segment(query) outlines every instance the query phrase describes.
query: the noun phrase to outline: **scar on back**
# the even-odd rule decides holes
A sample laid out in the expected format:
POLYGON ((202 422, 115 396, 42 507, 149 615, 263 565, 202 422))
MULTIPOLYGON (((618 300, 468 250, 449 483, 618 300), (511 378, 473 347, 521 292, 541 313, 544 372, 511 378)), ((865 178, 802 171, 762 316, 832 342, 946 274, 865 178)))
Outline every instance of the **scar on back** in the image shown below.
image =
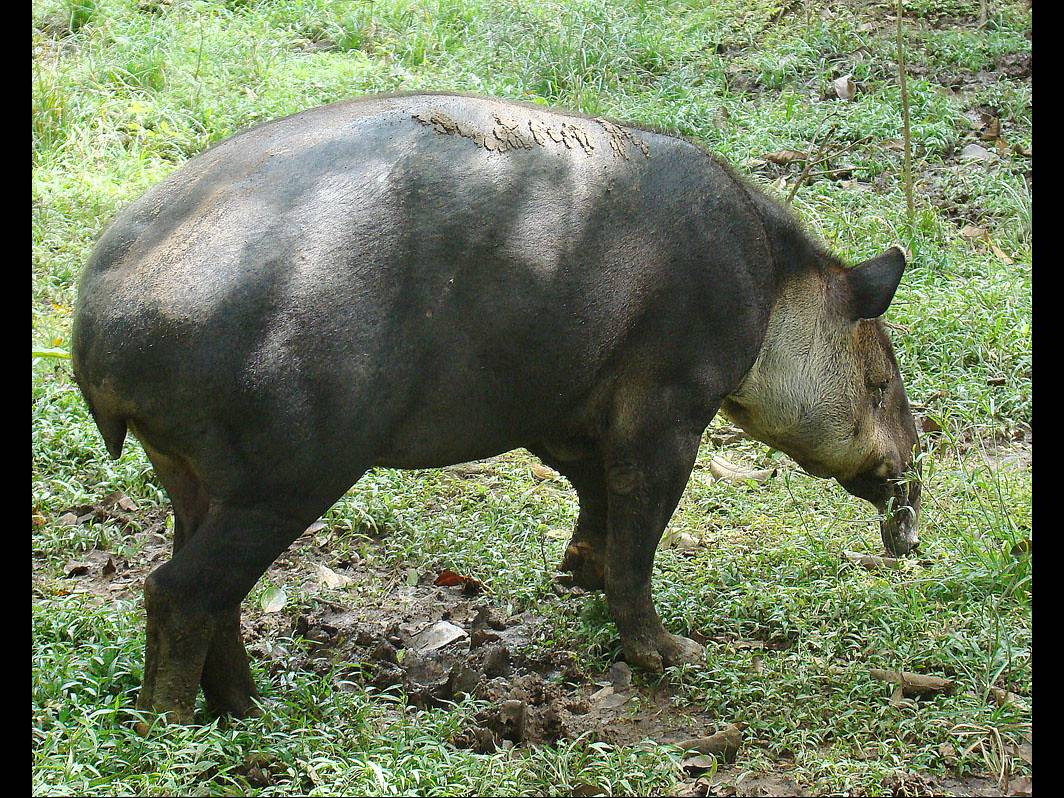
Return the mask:
MULTIPOLYGON (((585 131, 572 123, 561 122, 556 127, 530 118, 524 124, 494 113, 495 125, 486 133, 468 122, 457 120, 438 110, 424 110, 412 115, 413 119, 443 135, 456 135, 470 140, 491 152, 504 152, 520 149, 531 149, 533 145, 547 146, 551 143, 563 145, 568 149, 580 148, 588 157, 594 153, 595 146, 585 131)), ((630 131, 604 119, 594 119, 606 132, 612 155, 628 160, 630 147, 640 151, 644 157, 649 158, 649 145, 630 131)))

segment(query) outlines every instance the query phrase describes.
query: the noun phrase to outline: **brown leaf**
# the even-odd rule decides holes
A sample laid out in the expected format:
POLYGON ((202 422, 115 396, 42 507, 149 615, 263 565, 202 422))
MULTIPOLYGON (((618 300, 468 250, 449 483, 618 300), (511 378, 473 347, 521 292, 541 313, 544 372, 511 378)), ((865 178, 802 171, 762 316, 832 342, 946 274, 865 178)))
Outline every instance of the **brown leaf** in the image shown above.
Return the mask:
POLYGON ((1031 555, 1033 543, 1031 539, 1024 539, 1015 544, 1010 550, 1010 554, 1014 557, 1018 558, 1031 555))
POLYGON ((658 548, 665 549, 674 549, 680 551, 690 550, 698 547, 701 543, 700 539, 687 532, 680 531, 664 536, 658 548))
POLYGON ((888 569, 895 570, 903 568, 905 561, 901 559, 897 558, 865 554, 851 551, 843 551, 842 556, 844 560, 852 564, 861 566, 867 570, 888 569))
POLYGON ((64 566, 64 571, 67 577, 73 577, 87 575, 90 569, 90 564, 82 561, 71 560, 64 566))
POLYGON ((870 669, 869 673, 873 679, 898 685, 905 696, 929 695, 951 691, 954 683, 950 680, 935 676, 899 671, 892 671, 877 669, 870 669))
POLYGON ((762 156, 766 160, 779 165, 787 165, 799 161, 803 161, 808 159, 808 155, 803 152, 792 150, 783 150, 775 152, 768 153, 762 156))
POLYGON ((1032 779, 1029 777, 1023 777, 1011 781, 1009 785, 1008 796, 1020 796, 1024 797, 1032 795, 1032 779))
POLYGON ((683 759, 681 766, 684 771, 690 774, 695 774, 704 772, 713 769, 716 764, 716 758, 712 756, 698 755, 683 759))
POLYGON ((963 227, 960 231, 960 236, 965 239, 970 240, 976 240, 984 237, 987 233, 986 229, 974 225, 968 224, 963 227))
POLYGON ((996 687, 990 687, 989 694, 992 700, 999 706, 1004 706, 1008 704, 1019 705, 1023 705, 1023 699, 1019 696, 1002 688, 996 687))
MULTIPOLYGON (((706 737, 685 740, 677 744, 683 750, 694 753, 719 757, 725 761, 732 761, 742 743, 742 731, 743 725, 732 723, 714 734, 706 737)), ((685 770, 689 760, 685 759, 684 764, 685 770)))
POLYGON ((318 572, 320 584, 329 589, 339 589, 349 584, 354 580, 349 576, 338 573, 324 565, 319 564, 315 566, 318 572))
POLYGON ((448 569, 444 569, 438 575, 433 584, 437 586, 452 587, 461 586, 468 592, 478 593, 484 590, 484 584, 476 578, 462 575, 448 569))
POLYGON ((929 416, 920 416, 920 428, 923 433, 930 434, 941 432, 943 428, 937 420, 929 416))
POLYGON ((553 480, 558 477, 558 473, 549 467, 539 464, 533 464, 531 468, 533 475, 540 480, 553 480))
POLYGON ((960 159, 966 161, 986 161, 991 160, 993 156, 988 150, 981 146, 973 143, 965 146, 960 153, 960 159))
POLYGON ((984 115, 984 125, 980 133, 980 139, 986 141, 993 141, 997 139, 1001 136, 1001 130, 1000 121, 997 116, 988 115, 984 115))
POLYGON ((991 250, 1000 261, 1006 265, 1011 265, 1013 262, 1012 258, 1002 251, 993 241, 987 233, 985 238, 991 250))
POLYGON ((460 639, 468 637, 468 633, 463 629, 450 622, 441 620, 418 633, 414 641, 414 647, 418 650, 423 652, 432 651, 446 646, 460 639))

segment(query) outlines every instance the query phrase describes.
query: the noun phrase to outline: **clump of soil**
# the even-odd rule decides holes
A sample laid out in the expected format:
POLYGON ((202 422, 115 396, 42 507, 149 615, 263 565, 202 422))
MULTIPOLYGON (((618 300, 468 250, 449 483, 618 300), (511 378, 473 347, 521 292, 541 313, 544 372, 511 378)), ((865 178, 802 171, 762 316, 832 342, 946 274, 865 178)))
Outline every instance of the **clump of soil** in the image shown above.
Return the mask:
MULTIPOLYGON (((289 634, 311 642, 305 653, 294 656, 285 650, 276 662, 277 669, 302 668, 335 675, 344 690, 363 684, 379 690, 398 689, 413 706, 435 707, 470 696, 487 703, 452 741, 455 746, 485 753, 518 745, 548 743, 584 735, 594 740, 622 746, 649 738, 665 744, 707 735, 726 725, 692 707, 675 707, 674 693, 667 684, 652 686, 636 683, 626 663, 615 663, 608 671, 590 675, 570 651, 534 652, 530 645, 540 619, 531 611, 509 616, 472 582, 440 587, 436 571, 428 571, 413 585, 394 585, 369 603, 350 606, 320 599, 318 608, 296 618, 289 634)), ((250 649, 261 657, 271 657, 277 649, 269 640, 282 630, 266 615, 246 629, 250 649)), ((356 580, 379 580, 386 585, 387 573, 357 574, 356 580)))

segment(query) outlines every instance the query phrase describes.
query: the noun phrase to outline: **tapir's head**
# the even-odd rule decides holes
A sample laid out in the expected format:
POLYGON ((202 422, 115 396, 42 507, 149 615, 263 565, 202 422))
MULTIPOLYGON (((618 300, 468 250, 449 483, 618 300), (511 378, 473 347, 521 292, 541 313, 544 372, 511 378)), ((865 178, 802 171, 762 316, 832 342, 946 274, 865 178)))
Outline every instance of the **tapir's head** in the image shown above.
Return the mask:
POLYGON ((885 516, 880 527, 884 543, 891 555, 906 555, 918 545, 917 524, 920 502, 920 486, 915 457, 919 439, 889 338, 878 319, 887 309, 900 282, 905 265, 904 253, 896 248, 851 269, 831 265, 794 276, 782 287, 768 323, 766 337, 754 366, 736 392, 721 405, 725 414, 756 438, 791 455, 805 470, 816 476, 835 478, 849 493, 872 502, 885 516))

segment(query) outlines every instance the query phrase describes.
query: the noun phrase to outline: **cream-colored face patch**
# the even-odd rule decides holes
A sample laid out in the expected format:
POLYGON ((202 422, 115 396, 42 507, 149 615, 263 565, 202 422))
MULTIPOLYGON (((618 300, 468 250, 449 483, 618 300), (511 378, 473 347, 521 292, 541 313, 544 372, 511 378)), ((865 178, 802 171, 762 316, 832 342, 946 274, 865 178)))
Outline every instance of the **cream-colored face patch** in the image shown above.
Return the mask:
POLYGON ((756 362, 736 392, 722 404, 722 411, 754 437, 791 455, 812 474, 846 479, 895 459, 895 425, 889 424, 890 414, 879 416, 875 402, 876 382, 897 379, 896 370, 873 322, 850 322, 830 306, 826 277, 813 272, 796 279, 784 288, 771 314, 765 339, 756 362))

